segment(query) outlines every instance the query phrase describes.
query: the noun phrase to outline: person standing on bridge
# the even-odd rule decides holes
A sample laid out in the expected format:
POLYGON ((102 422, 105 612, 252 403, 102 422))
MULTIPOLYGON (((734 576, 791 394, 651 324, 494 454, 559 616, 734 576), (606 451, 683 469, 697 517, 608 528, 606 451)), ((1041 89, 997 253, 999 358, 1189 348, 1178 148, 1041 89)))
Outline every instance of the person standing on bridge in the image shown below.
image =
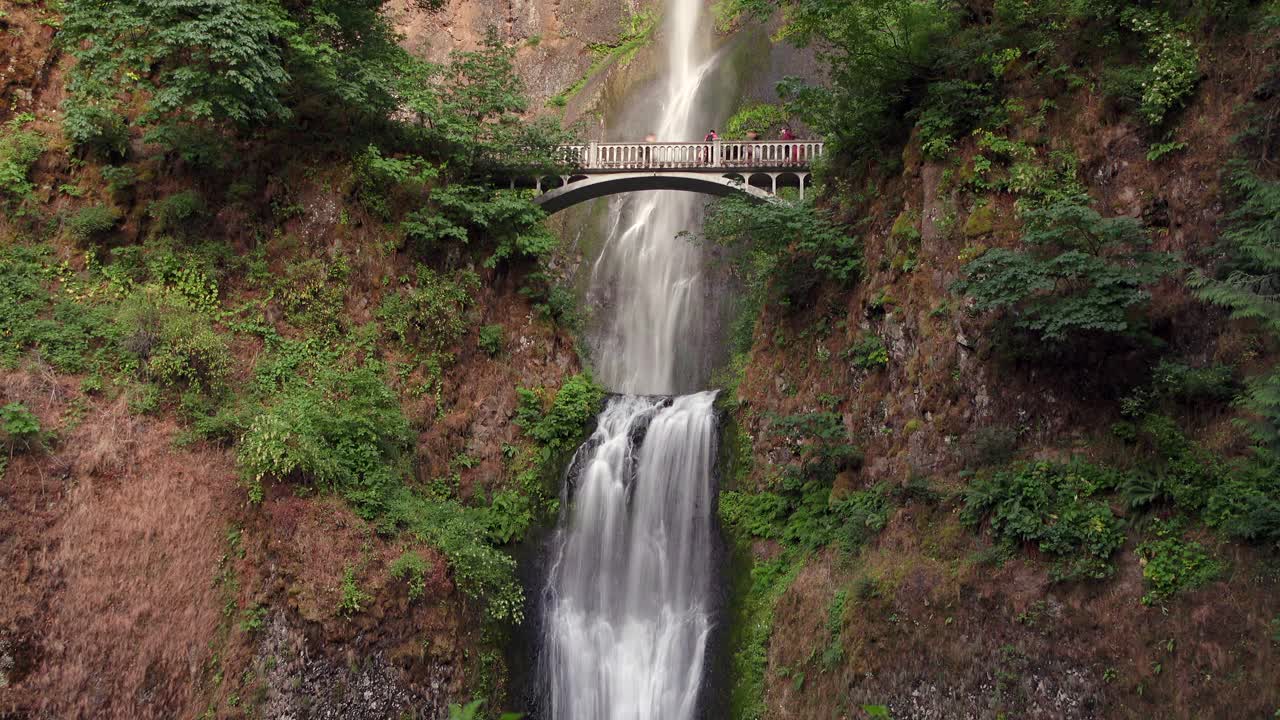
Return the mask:
MULTIPOLYGON (((699 158, 700 162, 709 164, 712 160, 712 147, 703 147, 699 153, 699 158)), ((704 143, 713 143, 719 139, 715 129, 711 129, 704 137, 704 143)))
MULTIPOLYGON (((794 141, 796 137, 789 127, 784 125, 780 131, 779 136, 780 140, 784 142, 794 141)), ((789 163, 792 159, 793 151, 793 146, 787 145, 784 149, 784 156, 789 163)))

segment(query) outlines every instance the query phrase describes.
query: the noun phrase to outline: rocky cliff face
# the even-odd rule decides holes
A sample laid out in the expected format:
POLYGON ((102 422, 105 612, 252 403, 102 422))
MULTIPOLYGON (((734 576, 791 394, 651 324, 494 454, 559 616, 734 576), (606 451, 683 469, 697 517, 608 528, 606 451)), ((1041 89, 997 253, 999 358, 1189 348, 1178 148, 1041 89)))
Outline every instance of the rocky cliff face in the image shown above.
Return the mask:
MULTIPOLYGON (((1104 581, 1064 584, 1053 581, 1045 555, 1009 554, 960 522, 961 496, 976 466, 1011 459, 1060 460, 1125 454, 1108 429, 1121 420, 1115 389, 1150 371, 1142 353, 1072 358, 1075 370, 1045 369, 1000 353, 990 317, 969 312, 951 288, 966 260, 987 247, 1015 247, 1022 232, 1012 193, 991 193, 974 202, 958 190, 978 144, 969 138, 946 163, 929 162, 914 136, 901 152, 901 168, 863 201, 839 208, 850 219, 861 217, 867 268, 856 292, 821 291, 802 308, 767 310, 755 335, 734 411, 744 435, 730 440, 750 460, 738 487, 777 488, 784 469, 801 462, 800 447, 773 427, 778 416, 834 411, 866 456, 862 465, 838 474, 830 502, 883 483, 897 499, 883 531, 865 547, 850 553, 833 548, 805 557, 782 584, 772 612, 764 680, 765 718, 863 718, 863 706, 887 706, 894 718, 1028 718, 1267 717, 1280 706, 1272 669, 1280 659, 1272 634, 1280 576, 1273 553, 1198 534, 1229 567, 1216 582, 1163 609, 1145 604, 1144 560, 1130 543, 1117 553, 1115 575, 1104 581), (858 343, 871 336, 884 346, 884 362, 860 359, 858 343)), ((1239 111, 1265 81, 1269 61, 1249 44, 1223 44, 1206 51, 1215 59, 1173 137, 1186 151, 1158 162, 1148 157, 1143 128, 1119 118, 1086 88, 1051 96, 1056 108, 1042 134, 1079 159, 1079 176, 1102 215, 1137 217, 1153 230, 1154 247, 1197 262, 1209 254, 1225 222, 1221 175, 1239 125, 1239 111)), ((1182 283, 1172 279, 1155 288, 1151 321, 1162 340, 1196 364, 1241 362, 1246 374, 1269 368, 1270 356, 1241 354, 1249 330, 1228 323, 1220 312, 1194 301, 1182 283)), ((1191 416, 1189 435, 1217 452, 1240 451, 1228 405, 1191 416)), ((779 557, 778 544, 760 540, 748 550, 758 567, 779 557)), ((1025 81, 1014 95, 1029 108, 1040 103, 1044 93, 1025 81)), ((735 594, 743 595, 752 584, 741 579, 735 594)), ((1035 131, 1017 127, 1017 137, 1035 137, 1035 131)))
MULTIPOLYGON (((491 639, 482 636, 477 604, 458 591, 440 551, 427 544, 399 542, 337 500, 274 486, 259 505, 248 504, 234 451, 221 442, 194 442, 171 402, 140 411, 127 390, 56 370, 35 350, 0 370, 0 406, 19 403, 33 412, 45 434, 42 442, 0 465, 0 581, 13 590, 0 599, 0 718, 386 717, 443 717, 448 703, 481 696, 501 698, 505 669, 491 639), (428 568, 416 598, 390 574, 390 564, 408 550, 420 554, 428 568), (345 583, 359 589, 359 613, 339 614, 345 583)), ((555 387, 580 367, 572 337, 538 313, 513 274, 487 271, 470 304, 469 320, 498 329, 504 347, 498 358, 468 340, 448 349, 454 359, 438 394, 405 391, 404 413, 419 431, 414 445, 420 482, 449 477, 461 498, 485 497, 512 472, 510 453, 528 442, 513 421, 517 387, 555 387)), ((399 240, 352 201, 350 171, 312 158, 275 157, 257 165, 268 175, 262 194, 210 210, 200 230, 201 240, 222 244, 234 265, 265 241, 268 274, 282 274, 301 262, 346 263, 348 282, 329 296, 343 323, 370 324, 391 281, 414 274, 414 258, 394 250, 399 240)), ((521 67, 540 102, 573 82, 591 62, 588 45, 616 37, 626 6, 455 2, 439 15, 399 6, 405 42, 433 60, 476 45, 489 25, 520 46, 521 67)), ((52 144, 32 170, 43 212, 62 217, 109 196, 100 177, 84 177, 66 154, 58 123, 66 59, 55 46, 58 9, 40 3, 6 4, 0 14, 0 121, 28 111, 52 144), (88 198, 56 191, 83 182, 88 198)), ((121 210, 116 248, 151 244, 149 204, 199 182, 189 167, 142 160, 136 183, 116 200, 121 210)), ((260 302, 264 319, 284 336, 296 335, 283 304, 252 289, 240 269, 220 276, 222 305, 260 302)), ((47 242, 68 283, 88 272, 90 261, 82 247, 55 233, 47 242)), ((241 338, 233 348, 233 383, 252 383, 254 364, 268 352, 261 341, 241 338)), ((31 242, 14 217, 0 221, 0 246, 31 242)), ((402 381, 426 383, 420 367, 405 367, 402 381)), ((145 146, 135 137, 133 151, 145 159, 145 146)), ((50 278, 55 294, 68 286, 50 278)))
POLYGON ((601 2, 563 2, 559 0, 513 0, 509 2, 451 2, 436 13, 426 10, 413 0, 399 0, 390 6, 399 28, 405 35, 404 44, 414 53, 433 61, 444 61, 451 51, 476 49, 490 29, 495 30, 503 42, 517 47, 517 62, 537 108, 541 107, 546 100, 572 86, 586 75, 598 58, 593 49, 615 43, 630 17, 650 3, 639 0, 608 0, 601 2))

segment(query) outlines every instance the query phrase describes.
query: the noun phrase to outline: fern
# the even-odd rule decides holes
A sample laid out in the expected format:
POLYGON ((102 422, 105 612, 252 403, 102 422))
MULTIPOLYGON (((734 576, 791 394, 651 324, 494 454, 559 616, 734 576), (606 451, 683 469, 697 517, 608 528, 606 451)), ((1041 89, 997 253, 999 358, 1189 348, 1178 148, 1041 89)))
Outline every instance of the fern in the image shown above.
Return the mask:
MULTIPOLYGON (((1231 227, 1221 238, 1228 256, 1221 278, 1213 278, 1200 271, 1192 273, 1188 282, 1201 299, 1228 309, 1233 318, 1252 321, 1273 334, 1280 335, 1280 182, 1262 179, 1241 161, 1233 165, 1231 187, 1240 197, 1240 204, 1230 216, 1231 227)), ((1257 443, 1275 453, 1280 451, 1280 373, 1273 372, 1247 382, 1241 405, 1251 417, 1241 422, 1245 429, 1257 443)))

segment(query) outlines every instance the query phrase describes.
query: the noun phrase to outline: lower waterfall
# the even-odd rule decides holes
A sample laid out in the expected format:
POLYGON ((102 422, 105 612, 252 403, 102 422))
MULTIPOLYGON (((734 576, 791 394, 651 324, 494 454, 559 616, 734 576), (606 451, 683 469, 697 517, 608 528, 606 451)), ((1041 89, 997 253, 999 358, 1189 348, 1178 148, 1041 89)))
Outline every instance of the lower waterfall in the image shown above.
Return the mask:
POLYGON ((610 400, 591 439, 579 449, 563 492, 561 518, 543 599, 542 678, 548 717, 557 720, 687 720, 695 715, 711 624, 713 516, 716 425, 713 391, 676 397, 620 396, 610 400))

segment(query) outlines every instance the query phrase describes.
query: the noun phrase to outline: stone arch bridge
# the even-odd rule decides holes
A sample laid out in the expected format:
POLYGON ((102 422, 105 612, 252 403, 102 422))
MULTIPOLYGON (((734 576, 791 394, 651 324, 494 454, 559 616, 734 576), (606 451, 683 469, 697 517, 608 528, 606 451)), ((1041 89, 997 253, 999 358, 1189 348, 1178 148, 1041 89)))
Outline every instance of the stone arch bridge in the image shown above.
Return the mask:
POLYGON ((598 143, 560 147, 561 156, 572 172, 566 175, 533 179, 532 185, 540 192, 534 201, 550 214, 585 201, 614 194, 646 190, 678 190, 722 196, 741 193, 762 201, 777 201, 777 193, 780 187, 797 187, 802 200, 810 181, 812 163, 823 155, 824 145, 821 141, 789 141, 761 142, 716 141, 699 143, 598 143))

